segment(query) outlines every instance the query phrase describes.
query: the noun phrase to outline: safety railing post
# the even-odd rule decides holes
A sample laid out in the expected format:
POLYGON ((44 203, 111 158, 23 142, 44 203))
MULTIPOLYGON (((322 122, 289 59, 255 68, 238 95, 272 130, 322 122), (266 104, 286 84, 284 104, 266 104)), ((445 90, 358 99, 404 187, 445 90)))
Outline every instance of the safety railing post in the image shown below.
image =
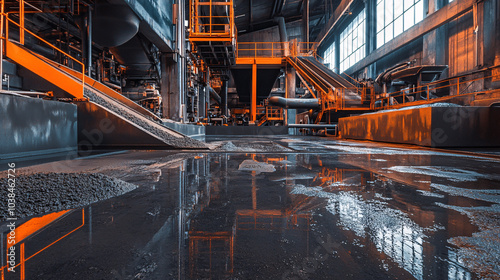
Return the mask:
MULTIPOLYGON (((85 65, 82 65, 82 96, 85 96, 85 65)), ((89 71, 89 76, 91 75, 89 71)))
POLYGON ((20 44, 23 45, 24 45, 25 35, 24 31, 25 19, 25 14, 24 7, 25 9, 24 0, 19 0, 19 21, 20 27, 19 31, 20 37, 20 44))
POLYGON ((6 43, 9 39, 9 17, 7 16, 9 16, 6 12, 5 17, 5 41, 6 43))
POLYGON ((209 31, 211 37, 212 34, 212 0, 210 0, 209 13, 209 31))

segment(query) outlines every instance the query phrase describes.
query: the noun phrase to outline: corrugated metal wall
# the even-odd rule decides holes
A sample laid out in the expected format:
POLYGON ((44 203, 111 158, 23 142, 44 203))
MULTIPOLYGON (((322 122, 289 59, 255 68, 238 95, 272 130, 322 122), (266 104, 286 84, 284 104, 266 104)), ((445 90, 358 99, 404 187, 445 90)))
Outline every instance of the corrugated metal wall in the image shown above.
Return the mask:
POLYGON ((453 76, 461 74, 465 72, 473 70, 475 64, 474 51, 474 44, 475 38, 473 26, 473 12, 469 12, 452 21, 447 25, 449 26, 448 49, 449 76, 453 76))

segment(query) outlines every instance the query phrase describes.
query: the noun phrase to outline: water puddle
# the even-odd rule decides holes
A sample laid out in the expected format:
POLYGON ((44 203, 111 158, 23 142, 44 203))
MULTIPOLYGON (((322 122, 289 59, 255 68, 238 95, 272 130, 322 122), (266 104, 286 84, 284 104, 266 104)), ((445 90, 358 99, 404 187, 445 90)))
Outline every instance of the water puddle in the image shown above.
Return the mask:
MULTIPOLYGON (((115 165, 109 169, 102 169, 102 173, 135 182, 139 188, 123 195, 41 220, 23 240, 24 257, 17 255, 16 263, 22 266, 25 279, 463 279, 498 278, 499 234, 499 182, 485 177, 491 170, 480 171, 471 167, 470 159, 465 159, 462 167, 455 158, 443 165, 451 157, 416 154, 395 157, 391 150, 370 158, 357 154, 358 158, 346 155, 345 151, 335 154, 329 153, 237 154, 224 153, 188 154, 153 159, 142 159, 144 152, 133 152, 114 156, 114 160, 128 168, 115 165), (440 162, 440 166, 460 166, 456 169, 435 169, 430 162, 440 162), (480 189, 470 183, 481 183, 480 189)), ((19 279, 21 272, 7 273, 5 269, 7 259, 2 256, 5 279, 19 279)), ((7 229, 2 227, 2 253, 6 250, 7 229)), ((91 160, 85 164, 92 166, 100 163, 91 160)))

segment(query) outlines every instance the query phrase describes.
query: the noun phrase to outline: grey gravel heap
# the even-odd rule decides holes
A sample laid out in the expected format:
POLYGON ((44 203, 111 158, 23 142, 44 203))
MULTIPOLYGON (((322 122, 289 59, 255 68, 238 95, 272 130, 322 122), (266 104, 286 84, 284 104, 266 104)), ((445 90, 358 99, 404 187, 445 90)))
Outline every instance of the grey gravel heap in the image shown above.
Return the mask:
POLYGON ((207 149, 207 146, 202 142, 180 134, 176 132, 171 132, 170 128, 165 127, 125 106, 119 102, 108 97, 100 96, 101 94, 90 89, 86 88, 84 94, 91 101, 98 104, 119 115, 156 136, 169 145, 176 148, 193 149, 207 149))
MULTIPOLYGON (((38 173, 29 175, 19 175, 14 182, 16 186, 15 191, 16 196, 15 217, 19 218, 80 207, 85 206, 98 201, 121 195, 137 188, 136 185, 98 173, 94 174, 74 173, 38 173)), ((7 208, 7 188, 0 188, 0 217, 0 221, 4 221, 8 217, 7 208)), ((1 186, 7 186, 7 178, 1 178, 1 186)))

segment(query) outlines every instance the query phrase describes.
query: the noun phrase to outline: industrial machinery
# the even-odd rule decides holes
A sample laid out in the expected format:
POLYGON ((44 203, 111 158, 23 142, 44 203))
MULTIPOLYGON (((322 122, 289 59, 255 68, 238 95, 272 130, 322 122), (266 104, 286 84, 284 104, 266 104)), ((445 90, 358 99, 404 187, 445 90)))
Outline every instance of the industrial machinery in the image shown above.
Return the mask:
MULTIPOLYGON (((324 65, 318 53, 318 43, 287 39, 285 21, 277 16, 281 42, 246 42, 238 40, 233 0, 194 0, 158 7, 150 3, 141 7, 133 5, 124 0, 110 1, 28 1, 17 1, 3 1, 2 25, 5 41, 6 68, 11 62, 20 66, 18 71, 4 71, 3 81, 4 87, 18 92, 35 91, 40 98, 79 101, 89 97, 84 92, 85 87, 93 87, 153 120, 170 119, 184 123, 208 125, 242 125, 271 126, 300 124, 321 125, 334 124, 342 117, 395 107, 436 102, 451 95, 470 94, 470 84, 478 79, 476 73, 439 80, 440 74, 447 69, 447 65, 420 65, 414 61, 398 63, 382 72, 375 80, 354 78, 344 73, 338 73, 324 65), (187 27, 183 24, 187 15, 189 23, 187 27)), ((488 79, 491 69, 487 69, 479 79, 488 79)))

